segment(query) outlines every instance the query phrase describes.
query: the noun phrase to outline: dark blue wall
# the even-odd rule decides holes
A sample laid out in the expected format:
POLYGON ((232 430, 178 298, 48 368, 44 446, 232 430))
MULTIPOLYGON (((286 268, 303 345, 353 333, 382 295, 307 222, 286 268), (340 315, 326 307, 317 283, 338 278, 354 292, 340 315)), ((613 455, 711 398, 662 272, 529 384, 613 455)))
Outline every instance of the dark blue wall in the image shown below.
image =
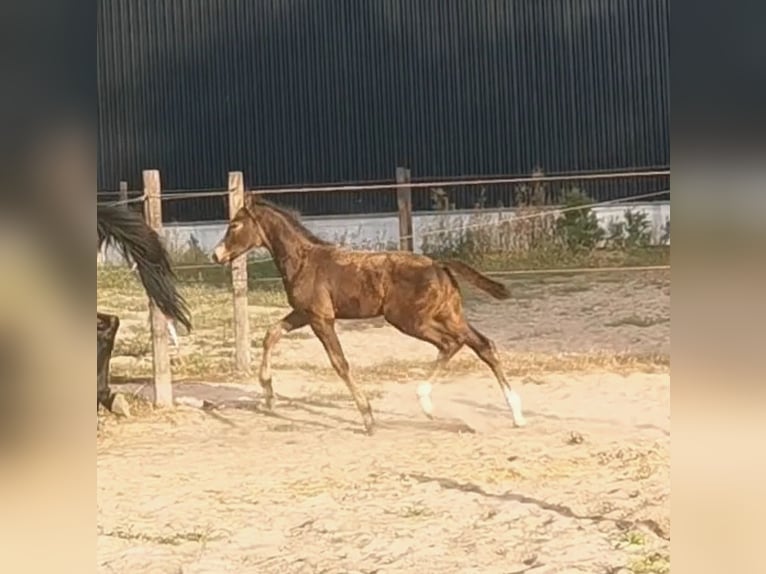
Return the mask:
MULTIPOLYGON (((221 188, 229 170, 243 170, 249 186, 392 179, 396 165, 409 165, 415 178, 486 174, 529 174, 537 165, 550 173, 669 165, 669 0, 98 0, 99 189, 115 189, 122 178, 139 189, 142 169, 160 168, 165 189, 221 188)), ((296 198, 293 203, 306 213, 394 210, 392 193, 377 193, 330 200, 322 196, 296 198)), ((222 201, 169 202, 169 218, 192 219, 222 216, 222 201)), ((616 183, 596 189, 594 195, 611 197, 650 190, 667 182, 650 181, 639 184, 616 183)), ((425 194, 418 194, 418 203, 429 203, 425 194)))

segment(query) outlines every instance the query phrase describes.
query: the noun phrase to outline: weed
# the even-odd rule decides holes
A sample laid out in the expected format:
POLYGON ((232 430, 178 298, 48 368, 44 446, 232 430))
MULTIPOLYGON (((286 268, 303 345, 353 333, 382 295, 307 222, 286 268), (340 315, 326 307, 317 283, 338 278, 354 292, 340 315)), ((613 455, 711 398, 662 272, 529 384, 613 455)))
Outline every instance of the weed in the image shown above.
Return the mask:
POLYGON ((99 535, 130 541, 139 540, 137 541, 149 542, 160 545, 180 545, 187 542, 196 542, 204 544, 208 541, 212 539, 208 530, 197 530, 186 532, 176 532, 164 535, 153 535, 139 532, 135 532, 130 526, 126 529, 119 528, 108 531, 100 530, 99 535))
POLYGON ((650 327, 656 325, 670 322, 670 317, 647 317, 635 315, 628 316, 605 323, 605 326, 609 327, 632 326, 642 328, 650 327))
POLYGON ((639 531, 632 530, 623 533, 616 544, 616 548, 633 548, 646 546, 646 535, 639 531))
POLYGON ((116 357, 121 356, 139 358, 148 357, 152 349, 150 338, 148 332, 132 337, 117 337, 114 344, 113 355, 116 357))
POLYGON ((633 251, 648 248, 651 244, 651 229, 647 214, 643 212, 627 209, 624 214, 624 221, 610 221, 608 229, 607 245, 616 250, 629 250, 633 251))
POLYGON ((427 516, 431 514, 431 513, 427 507, 420 505, 407 505, 398 512, 398 515, 403 518, 413 518, 427 516))
POLYGON ((188 241, 185 249, 171 249, 171 257, 175 265, 195 265, 210 263, 210 256, 201 246, 198 239, 192 234, 188 241))
POLYGON ((582 444, 585 440, 581 433, 575 431, 571 431, 569 437, 566 442, 567 444, 572 445, 577 445, 582 444))
POLYGON ((662 245, 670 245, 670 219, 668 215, 665 221, 662 234, 660 241, 662 245))
POLYGON ((670 557, 667 555, 656 552, 635 560, 629 565, 628 569, 634 574, 670 574, 670 557))
POLYGON ((552 288, 552 293, 558 295, 567 295, 589 291, 591 287, 589 285, 582 283, 572 283, 574 284, 558 285, 552 288))
POLYGON ((604 238, 605 232, 599 225, 597 217, 590 206, 592 202, 585 193, 574 187, 565 194, 564 209, 561 215, 556 221, 556 230, 569 251, 575 253, 588 253, 594 250, 604 238))
MULTIPOLYGON (((441 210, 424 232, 420 248, 424 253, 435 258, 457 258, 471 263, 486 271, 524 269, 651 265, 668 264, 669 250, 664 242, 658 246, 651 245, 651 229, 645 212, 626 210, 623 221, 609 223, 608 232, 601 227, 592 208, 592 200, 579 188, 559 189, 552 193, 541 184, 535 186, 521 186, 515 190, 515 207, 512 211, 502 208, 497 211, 487 211, 481 197, 475 206, 480 209, 462 218, 441 210)), ((438 190, 437 207, 449 204, 444 190, 438 190)))

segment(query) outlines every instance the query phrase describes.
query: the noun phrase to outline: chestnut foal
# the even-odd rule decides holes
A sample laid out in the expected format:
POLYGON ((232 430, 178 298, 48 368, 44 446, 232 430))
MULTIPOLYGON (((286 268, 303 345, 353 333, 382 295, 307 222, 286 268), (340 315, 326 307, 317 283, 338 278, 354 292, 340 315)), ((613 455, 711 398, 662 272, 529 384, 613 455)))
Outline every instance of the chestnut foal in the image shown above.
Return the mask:
POLYGON ((263 345, 263 357, 259 375, 267 408, 272 408, 274 395, 271 374, 271 352, 284 333, 309 325, 322 344, 333 367, 349 389, 369 434, 374 432, 374 420, 368 399, 352 376, 335 330, 335 319, 358 319, 382 316, 401 332, 432 344, 439 350, 429 381, 417 387, 421 408, 427 416, 432 417, 431 383, 441 372, 449 360, 465 345, 469 346, 492 370, 504 394, 516 425, 525 425, 519 395, 511 388, 501 369, 493 342, 470 325, 464 315, 457 275, 497 299, 507 299, 510 295, 506 286, 487 277, 464 263, 457 261, 436 261, 426 256, 400 251, 369 252, 344 249, 318 238, 302 225, 295 214, 253 194, 247 194, 244 205, 231 220, 224 236, 212 255, 214 262, 225 264, 255 248, 264 247, 270 252, 281 277, 292 311, 268 329, 263 345))

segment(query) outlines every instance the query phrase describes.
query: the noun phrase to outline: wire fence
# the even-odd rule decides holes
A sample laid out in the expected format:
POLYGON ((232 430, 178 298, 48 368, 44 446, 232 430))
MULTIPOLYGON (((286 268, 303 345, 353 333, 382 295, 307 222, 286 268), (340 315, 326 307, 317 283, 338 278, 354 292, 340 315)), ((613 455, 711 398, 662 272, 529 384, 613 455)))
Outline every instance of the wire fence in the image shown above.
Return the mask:
MULTIPOLYGON (((466 178, 457 180, 380 182, 327 186, 307 186, 296 188, 268 188, 253 190, 284 206, 295 208, 301 198, 309 198, 321 193, 328 197, 348 197, 352 194, 385 198, 390 212, 397 213, 400 222, 398 242, 400 247, 416 237, 422 241, 429 239, 437 245, 446 238, 443 228, 412 230, 412 211, 450 214, 462 208, 471 210, 472 214, 503 214, 507 216, 471 219, 461 224, 458 233, 465 233, 474 230, 489 230, 513 223, 512 234, 526 223, 532 223, 533 241, 537 222, 550 222, 585 209, 603 208, 669 199, 669 169, 614 173, 565 174, 551 176, 537 175, 519 178, 466 178), (566 202, 566 195, 576 189, 592 198, 590 191, 593 185, 610 181, 634 182, 624 188, 632 191, 621 196, 571 205, 566 202), (500 195, 513 198, 508 204, 494 204, 492 198, 500 195), (654 181, 645 185, 650 190, 637 193, 644 186, 636 184, 639 180, 654 181), (409 232, 403 232, 402 220, 410 217, 409 232), (496 185, 502 191, 493 196, 486 191, 496 185), (402 197, 412 202, 410 209, 402 209, 402 197), (426 206, 416 210, 415 205, 426 206), (408 195, 399 195, 406 190, 408 195)), ((159 231, 158 221, 172 219, 173 208, 198 202, 216 204, 220 214, 216 219, 223 222, 246 198, 241 173, 229 174, 229 189, 182 190, 160 191, 158 172, 146 172, 147 190, 131 191, 124 188, 117 192, 100 192, 97 201, 103 205, 123 205, 129 209, 143 210, 146 218, 159 231)), ((235 350, 230 373, 245 374, 252 373, 248 311, 248 284, 253 283, 273 283, 282 281, 273 268, 270 273, 248 278, 248 264, 271 264, 272 256, 264 255, 237 261, 229 271, 209 261, 204 248, 197 253, 207 261, 190 263, 176 262, 175 271, 192 271, 215 267, 225 283, 230 283, 234 294, 233 313, 233 345, 235 350)), ((163 386, 154 396, 172 396, 168 338, 177 340, 172 323, 153 320, 151 335, 155 387, 163 386)), ((668 270, 668 264, 650 265, 627 266, 553 267, 532 269, 493 269, 486 274, 500 277, 533 273, 637 272, 668 270)), ((226 293, 226 306, 231 305, 230 293, 226 293)), ((359 212, 369 217, 370 212, 359 212)))
MULTIPOLYGON (((664 190, 630 197, 629 199, 617 199, 588 204, 582 206, 560 207, 534 213, 512 215, 512 220, 515 225, 525 221, 539 220, 544 217, 557 217, 567 213, 580 211, 586 208, 590 209, 618 205, 623 205, 632 201, 646 201, 658 198, 669 198, 669 191, 664 190)), ((471 230, 491 228, 506 224, 510 219, 498 218, 497 220, 483 221, 461 224, 459 228, 454 230, 460 233, 471 230)), ((442 229, 433 229, 420 232, 416 234, 400 235, 401 239, 416 238, 422 240, 433 237, 443 236, 446 232, 442 229)), ((191 270, 217 267, 216 263, 209 262, 205 263, 185 264, 174 265, 176 270, 191 270)), ((274 261, 271 255, 265 255, 249 257, 248 262, 252 264, 274 261)), ((254 281, 270 281, 279 280, 279 277, 260 277, 254 281)), ((537 272, 537 270, 522 270, 512 272, 537 272)), ((618 269, 627 269, 624 267, 616 268, 599 268, 603 270, 618 269)), ((632 267, 631 270, 641 269, 641 267, 632 267)), ((489 272, 493 273, 506 273, 504 272, 489 272)))
MULTIPOLYGON (((533 194, 540 203, 553 206, 562 204, 567 193, 575 189, 583 192, 596 202, 619 200, 632 201, 661 199, 662 192, 669 189, 670 170, 666 167, 627 171, 604 171, 546 175, 539 173, 522 177, 482 177, 415 180, 405 183, 393 181, 364 182, 348 184, 314 185, 291 187, 260 187, 251 190, 273 198, 279 203, 297 210, 305 216, 340 215, 363 215, 392 213, 397 211, 396 190, 405 187, 412 189, 412 212, 422 212, 451 210, 513 208, 526 204, 533 194)), ((221 188, 162 190, 163 221, 185 223, 227 220, 228 206, 228 190, 221 188)), ((98 203, 114 205, 133 205, 141 203, 144 197, 143 191, 102 191, 98 193, 98 203)))
MULTIPOLYGON (((474 201, 468 208, 472 214, 490 213, 532 205, 544 208, 538 212, 526 214, 508 213, 515 224, 544 217, 557 217, 567 212, 625 204, 669 199, 669 169, 648 169, 625 172, 608 171, 550 175, 535 174, 527 177, 457 178, 434 181, 382 182, 365 182, 324 186, 319 185, 298 187, 268 187, 251 190, 293 210, 297 199, 318 193, 328 195, 368 194, 386 196, 394 205, 387 213, 397 212, 395 190, 407 187, 414 192, 412 198, 413 212, 448 213, 462 208, 452 198, 471 192, 474 201), (582 206, 564 207, 566 193, 576 189, 591 197, 590 186, 617 181, 632 182, 631 189, 640 189, 636 182, 643 180, 661 181, 660 189, 642 193, 630 193, 625 196, 593 202, 582 206), (513 201, 506 206, 501 202, 493 205, 486 190, 499 185, 507 196, 511 188, 513 201), (429 201, 429 209, 415 210, 414 205, 422 205, 429 201)), ((222 214, 215 221, 226 221, 231 190, 210 188, 193 190, 163 190, 161 194, 163 221, 179 222, 170 213, 180 204, 193 205, 202 202, 215 202, 222 214)), ((143 210, 147 195, 145 191, 117 191, 99 192, 99 205, 126 205, 133 209, 143 210)), ((476 222, 461 223, 457 232, 463 233, 478 229, 496 227, 508 222, 507 216, 494 219, 479 218, 476 222)), ((399 235, 399 240, 425 240, 445 235, 444 229, 425 230, 399 235)), ((215 267, 212 262, 176 264, 176 270, 191 270, 215 267)), ((261 263, 271 261, 271 256, 250 256, 249 263, 261 263)), ((357 215, 368 216, 376 213, 362 212, 357 215)), ((657 187, 656 183, 643 186, 657 187)), ((346 216, 356 213, 341 213, 346 216)), ((105 260, 102 252, 100 261, 105 260)))

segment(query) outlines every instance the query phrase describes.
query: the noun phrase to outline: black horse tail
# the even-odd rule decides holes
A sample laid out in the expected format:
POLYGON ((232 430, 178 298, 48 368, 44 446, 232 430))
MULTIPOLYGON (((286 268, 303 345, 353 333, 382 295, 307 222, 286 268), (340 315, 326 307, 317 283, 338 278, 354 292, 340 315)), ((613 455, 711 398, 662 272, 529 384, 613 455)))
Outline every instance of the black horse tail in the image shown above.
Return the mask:
POLYGON ((98 245, 100 249, 105 244, 118 246, 126 260, 135 262, 141 281, 150 299, 166 317, 184 325, 187 330, 191 330, 190 314, 187 303, 176 287, 176 276, 171 266, 168 254, 157 233, 149 227, 139 214, 122 206, 113 206, 97 205, 98 245))

